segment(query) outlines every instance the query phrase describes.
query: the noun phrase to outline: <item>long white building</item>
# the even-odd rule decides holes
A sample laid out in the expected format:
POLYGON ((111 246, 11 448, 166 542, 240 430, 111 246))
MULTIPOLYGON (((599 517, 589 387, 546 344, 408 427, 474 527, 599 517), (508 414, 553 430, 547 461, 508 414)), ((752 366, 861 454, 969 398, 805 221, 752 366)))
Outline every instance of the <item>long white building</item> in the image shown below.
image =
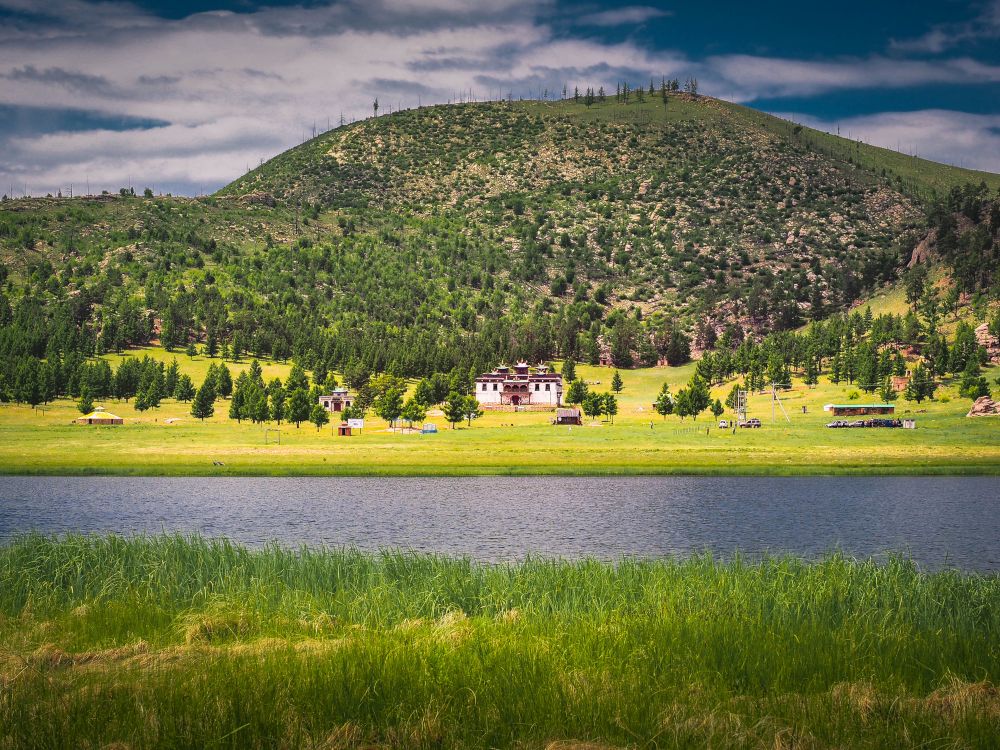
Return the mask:
POLYGON ((520 362, 511 369, 501 364, 491 372, 478 377, 475 382, 475 397, 485 408, 501 408, 505 407, 526 408, 554 408, 560 405, 563 391, 562 377, 557 373, 550 373, 547 366, 542 365, 532 368, 525 362, 520 362))

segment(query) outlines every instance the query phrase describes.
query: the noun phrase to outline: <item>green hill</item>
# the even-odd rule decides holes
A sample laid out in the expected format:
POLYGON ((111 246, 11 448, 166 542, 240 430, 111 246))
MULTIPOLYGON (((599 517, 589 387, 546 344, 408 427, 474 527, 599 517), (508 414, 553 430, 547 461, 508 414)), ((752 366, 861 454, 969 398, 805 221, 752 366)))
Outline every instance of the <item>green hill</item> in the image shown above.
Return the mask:
MULTIPOLYGON (((898 278, 944 196, 958 185, 986 183, 975 199, 986 214, 1000 177, 927 162, 838 138, 719 100, 678 94, 628 103, 511 102, 437 106, 405 111, 336 128, 278 156, 206 199, 116 197, 6 201, 0 208, 0 283, 0 354, 43 356, 52 343, 108 351, 156 340, 177 347, 196 340, 343 370, 350 365, 411 375, 488 366, 499 359, 571 357, 592 361, 607 347, 622 365, 683 357, 679 331, 699 342, 728 325, 752 332, 789 329, 841 310, 898 278)), ((992 283, 992 272, 971 282, 985 289, 992 283)))

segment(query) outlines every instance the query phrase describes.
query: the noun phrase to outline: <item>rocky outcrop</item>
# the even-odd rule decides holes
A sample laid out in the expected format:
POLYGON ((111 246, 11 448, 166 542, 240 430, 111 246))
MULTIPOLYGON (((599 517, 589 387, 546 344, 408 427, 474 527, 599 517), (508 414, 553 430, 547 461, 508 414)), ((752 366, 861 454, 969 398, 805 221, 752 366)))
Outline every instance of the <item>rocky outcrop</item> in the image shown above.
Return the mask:
POLYGON ((909 261, 906 267, 911 268, 918 264, 929 261, 931 253, 931 248, 936 245, 936 240, 937 230, 932 230, 914 247, 909 261))
POLYGON ((970 417, 1000 415, 1000 405, 987 396, 982 396, 975 401, 967 416, 970 417))
POLYGON ((987 323, 983 323, 975 329, 975 335, 978 344, 986 349, 989 359, 994 362, 1000 362, 1000 339, 989 332, 989 327, 987 323))
MULTIPOLYGON (((913 249, 906 267, 911 268, 920 263, 924 263, 930 261, 937 248, 937 229, 931 229, 926 235, 913 249)), ((956 230, 959 235, 975 227, 975 224, 963 214, 954 214, 957 226, 956 230)))

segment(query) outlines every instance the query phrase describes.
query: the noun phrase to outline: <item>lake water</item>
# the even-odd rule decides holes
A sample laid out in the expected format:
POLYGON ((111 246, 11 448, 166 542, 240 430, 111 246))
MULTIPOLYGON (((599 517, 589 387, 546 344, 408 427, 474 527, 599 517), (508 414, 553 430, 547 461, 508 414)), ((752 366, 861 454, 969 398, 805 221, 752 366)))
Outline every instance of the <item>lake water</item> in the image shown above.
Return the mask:
POLYGON ((1000 482, 997 478, 819 477, 797 478, 500 478, 104 478, 0 477, 0 541, 32 530, 48 534, 75 532, 157 533, 164 530, 228 536, 242 542, 352 546, 365 549, 396 548, 467 555, 486 560, 516 559, 529 554, 571 557, 661 556, 710 550, 724 556, 738 550, 751 555, 771 552, 813 557, 837 549, 862 557, 902 551, 930 569, 948 566, 985 571, 1000 570, 1000 482))

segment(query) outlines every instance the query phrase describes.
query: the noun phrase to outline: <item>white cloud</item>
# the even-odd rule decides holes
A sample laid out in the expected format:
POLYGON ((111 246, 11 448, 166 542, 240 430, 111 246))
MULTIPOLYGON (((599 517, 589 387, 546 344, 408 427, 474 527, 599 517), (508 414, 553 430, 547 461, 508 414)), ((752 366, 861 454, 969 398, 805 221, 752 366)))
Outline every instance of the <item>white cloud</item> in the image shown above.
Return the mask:
POLYGON ((628 6, 624 7, 595 12, 582 16, 577 22, 582 25, 613 27, 624 25, 639 25, 652 19, 671 15, 671 12, 650 6, 628 6))
POLYGON ((962 44, 976 43, 1000 38, 1000 0, 992 0, 977 17, 968 22, 937 25, 921 36, 914 39, 892 40, 890 47, 900 52, 912 52, 938 54, 962 44))
POLYGON ((1000 114, 975 114, 935 109, 908 112, 882 113, 843 119, 836 122, 793 113, 777 114, 784 117, 820 130, 852 137, 856 140, 932 160, 979 170, 1000 173, 1000 114))
MULTIPOLYGON (((98 5, 97 20, 81 18, 81 2, 58 0, 47 10, 56 20, 42 33, 26 36, 0 30, 8 42, 0 46, 0 104, 83 109, 170 122, 171 127, 119 132, 111 130, 10 139, 0 153, 0 184, 28 182, 33 191, 53 191, 89 176, 91 184, 114 189, 129 177, 188 190, 197 185, 218 186, 241 174, 245 167, 297 143, 316 124, 367 116, 376 95, 382 103, 381 111, 468 96, 470 89, 479 97, 557 90, 564 85, 607 85, 638 70, 668 73, 676 58, 650 54, 630 44, 605 45, 590 41, 554 40, 551 30, 534 15, 549 5, 528 0, 497 0, 486 9, 474 0, 352 0, 328 7, 265 9, 250 14, 208 13, 177 20, 153 19, 125 4, 113 22, 103 23, 106 8, 98 5)), ((24 6, 27 0, 0 0, 0 7, 24 6)))
MULTIPOLYGON (((487 5, 475 0, 346 0, 322 7, 265 8, 252 13, 211 12, 174 20, 155 17, 124 2, 85 3, 80 0, 52 0, 36 7, 34 0, 0 0, 7 13, 0 23, 0 105, 91 110, 107 115, 169 122, 170 126, 121 132, 106 130, 6 138, 0 122, 0 186, 26 183, 33 192, 53 191, 89 177, 92 185, 114 190, 130 178, 180 191, 217 188, 243 172, 244 168, 296 144, 313 127, 368 116, 377 95, 383 113, 404 106, 443 102, 473 93, 479 98, 598 86, 613 90, 616 81, 698 76, 703 92, 739 101, 848 89, 1000 80, 1000 69, 965 58, 928 62, 878 57, 829 61, 804 61, 741 55, 719 56, 695 63, 674 51, 651 51, 631 41, 612 44, 555 33, 546 20, 554 19, 554 0, 496 0, 487 5)), ((602 20, 650 18, 650 6, 629 6, 602 20)))
POLYGON ((969 58, 930 61, 893 59, 879 56, 828 61, 810 61, 743 55, 710 57, 706 62, 706 79, 713 84, 713 93, 740 101, 749 101, 760 98, 813 95, 835 90, 905 87, 921 85, 949 83, 990 83, 1000 81, 1000 66, 985 65, 969 58))

